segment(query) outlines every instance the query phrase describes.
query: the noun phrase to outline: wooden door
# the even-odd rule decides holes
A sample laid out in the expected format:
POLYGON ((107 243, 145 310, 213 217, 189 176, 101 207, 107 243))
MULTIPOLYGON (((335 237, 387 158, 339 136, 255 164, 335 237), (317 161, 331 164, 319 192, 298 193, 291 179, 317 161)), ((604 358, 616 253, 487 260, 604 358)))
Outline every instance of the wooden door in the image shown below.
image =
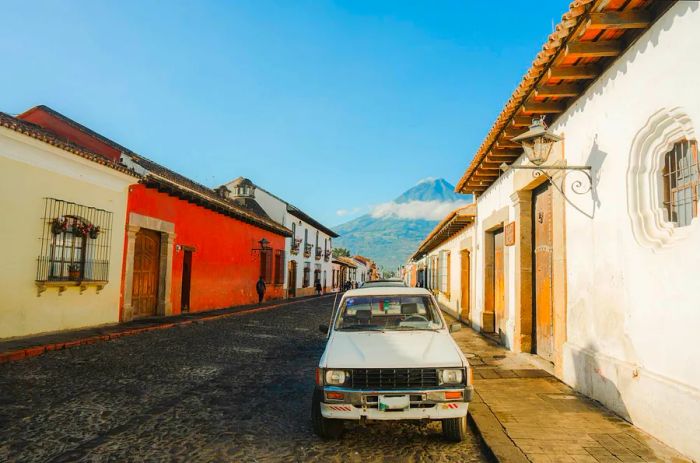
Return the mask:
POLYGON ((182 278, 181 301, 181 312, 189 312, 190 308, 191 277, 192 265, 192 250, 185 250, 183 256, 183 269, 182 278))
POLYGON ((553 251, 552 224, 552 189, 548 183, 533 191, 533 229, 534 239, 533 252, 534 274, 534 305, 535 321, 534 325, 535 353, 548 360, 553 361, 553 315, 552 292, 552 269, 553 265, 552 258, 553 251))
POLYGON ((160 234, 151 230, 141 229, 136 236, 134 254, 132 304, 134 312, 134 317, 140 317, 156 315, 157 311, 160 256, 160 234))
POLYGON ((506 327, 505 320, 505 284, 504 280, 505 276, 504 265, 504 236, 503 228, 494 233, 494 301, 495 333, 505 332, 506 327))
POLYGON ((461 277, 460 281, 461 299, 461 312, 460 317, 462 321, 470 322, 470 253, 467 249, 460 252, 461 264, 461 277))
POLYGON ((288 297, 296 297, 297 277, 297 266, 296 261, 290 260, 288 267, 288 297))

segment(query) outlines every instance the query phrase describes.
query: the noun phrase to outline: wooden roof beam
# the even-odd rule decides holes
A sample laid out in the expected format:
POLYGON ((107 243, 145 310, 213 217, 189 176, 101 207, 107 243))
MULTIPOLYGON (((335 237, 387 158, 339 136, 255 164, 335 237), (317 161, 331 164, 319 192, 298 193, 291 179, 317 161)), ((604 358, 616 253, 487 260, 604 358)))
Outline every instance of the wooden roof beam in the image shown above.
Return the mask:
POLYGON ((594 79, 600 74, 600 70, 597 66, 591 65, 585 65, 583 66, 569 66, 551 67, 547 73, 547 79, 574 80, 594 79))
POLYGON ((495 145, 497 150, 498 149, 517 149, 521 147, 520 143, 512 142, 511 140, 504 138, 499 138, 495 145))
POLYGON ((539 114, 560 113, 564 112, 565 108, 564 104, 560 102, 534 102, 528 101, 523 104, 522 109, 523 113, 534 114, 539 114))
POLYGON ((584 58, 601 57, 614 57, 619 55, 623 49, 623 44, 619 41, 600 41, 596 42, 571 42, 566 45, 565 54, 568 57, 584 58))
POLYGON ((579 95, 581 91, 577 85, 571 84, 561 84, 559 85, 543 85, 536 88, 535 92, 535 96, 540 97, 574 97, 579 95))
POLYGON ((510 124, 513 127, 529 127, 532 123, 532 119, 530 116, 520 115, 519 116, 515 116, 511 119, 510 124))
POLYGON ((651 15, 646 11, 631 10, 629 11, 624 11, 597 13, 591 13, 585 29, 646 29, 651 23, 651 15))
POLYGON ((527 131, 527 127, 506 127, 503 132, 506 137, 510 138, 518 136, 527 131))

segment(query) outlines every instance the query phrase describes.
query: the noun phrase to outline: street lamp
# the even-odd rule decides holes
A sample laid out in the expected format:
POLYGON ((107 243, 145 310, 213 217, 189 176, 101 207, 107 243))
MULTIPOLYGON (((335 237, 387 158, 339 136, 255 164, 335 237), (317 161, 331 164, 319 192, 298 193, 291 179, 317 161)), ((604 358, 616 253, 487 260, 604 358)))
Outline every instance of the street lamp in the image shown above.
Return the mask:
POLYGON ((573 172, 582 172, 587 180, 587 184, 578 178, 570 184, 570 189, 575 193, 581 195, 585 194, 592 190, 591 166, 544 165, 548 159, 555 143, 563 139, 562 137, 554 134, 547 127, 544 120, 544 116, 533 118, 532 123, 527 131, 511 140, 520 143, 531 165, 509 165, 503 162, 499 168, 504 172, 511 170, 533 170, 533 177, 545 176, 550 182, 563 196, 565 200, 575 208, 584 213, 581 209, 569 200, 563 188, 566 176, 573 172), (561 186, 554 182, 553 175, 548 171, 564 171, 561 181, 561 186))
POLYGON ((263 237, 262 239, 258 241, 260 247, 258 248, 253 248, 252 251, 263 251, 271 249, 269 245, 270 242, 265 238, 263 237))
POLYGON ((560 141, 562 137, 556 135, 548 130, 544 121, 544 116, 537 119, 533 119, 529 129, 524 133, 512 139, 515 142, 520 142, 529 161, 534 165, 539 166, 547 161, 552 148, 555 142, 560 141))

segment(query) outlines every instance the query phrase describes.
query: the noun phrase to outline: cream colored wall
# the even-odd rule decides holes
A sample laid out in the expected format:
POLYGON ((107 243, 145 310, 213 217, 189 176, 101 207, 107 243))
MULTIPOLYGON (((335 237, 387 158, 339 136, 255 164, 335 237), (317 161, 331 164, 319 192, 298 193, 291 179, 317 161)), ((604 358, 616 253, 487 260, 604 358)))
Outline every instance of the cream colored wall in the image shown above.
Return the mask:
MULTIPOLYGON (((438 291, 437 298, 444 308, 454 317, 459 318, 463 302, 461 299, 462 295, 461 290, 461 252, 464 248, 470 250, 470 257, 473 261, 473 230, 472 226, 468 226, 459 233, 443 243, 431 252, 428 256, 438 256, 442 250, 450 252, 450 267, 449 271, 450 289, 449 295, 438 291)), ((470 296, 472 307, 474 300, 474 293, 470 289, 470 296)), ((470 285, 474 281, 472 273, 472 278, 470 278, 470 285)))
POLYGON ((0 338, 6 338, 118 322, 120 286, 126 207, 128 185, 136 179, 4 128, 0 129, 0 237, 3 247, 3 258, 0 267, 0 338), (38 297, 35 282, 38 257, 40 253, 45 196, 111 211, 113 215, 109 273, 109 282, 98 295, 92 286, 81 294, 79 288, 71 287, 59 295, 57 288, 49 288, 38 297))

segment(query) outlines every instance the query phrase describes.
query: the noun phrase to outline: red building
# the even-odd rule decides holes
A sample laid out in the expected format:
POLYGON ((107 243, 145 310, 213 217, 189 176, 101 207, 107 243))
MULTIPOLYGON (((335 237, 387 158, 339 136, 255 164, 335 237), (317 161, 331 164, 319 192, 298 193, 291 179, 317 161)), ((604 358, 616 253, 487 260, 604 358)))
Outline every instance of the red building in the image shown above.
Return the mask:
POLYGON ((283 297, 285 237, 291 236, 291 231, 268 218, 237 206, 229 197, 225 188, 215 191, 176 173, 125 148, 45 106, 39 106, 17 116, 133 170, 141 176, 140 182, 130 187, 128 198, 122 276, 120 319, 124 321, 139 317, 176 314, 186 311, 201 311, 257 302, 256 282, 262 274, 267 284, 266 299, 283 297))

